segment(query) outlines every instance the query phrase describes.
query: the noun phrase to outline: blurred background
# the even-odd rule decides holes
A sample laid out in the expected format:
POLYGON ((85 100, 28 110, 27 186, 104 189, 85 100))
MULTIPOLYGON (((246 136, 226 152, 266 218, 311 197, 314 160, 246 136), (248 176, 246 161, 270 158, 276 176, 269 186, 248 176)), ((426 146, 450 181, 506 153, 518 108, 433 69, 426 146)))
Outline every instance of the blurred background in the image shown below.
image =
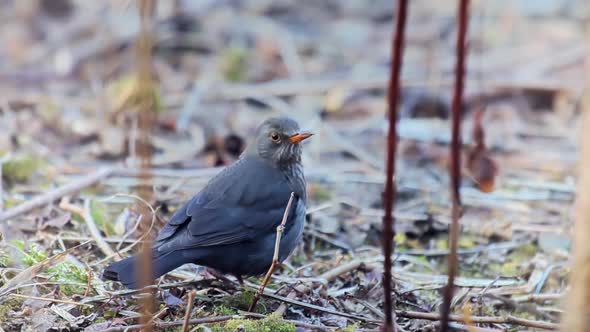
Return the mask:
MULTIPOLYGON (((279 284, 317 276, 349 261, 363 260, 366 266, 330 280, 321 291, 296 295, 300 300, 380 320, 381 299, 379 254, 387 125, 385 96, 388 82, 392 32, 395 13, 393 0, 350 1, 262 0, 161 1, 141 19, 136 1, 28 0, 0 0, 0 166, 2 178, 0 209, 8 209, 103 167, 125 167, 67 200, 0 222, 4 243, 0 268, 10 268, 0 285, 29 264, 22 258, 52 253, 91 238, 86 225, 71 204, 81 208, 86 203, 104 239, 117 251, 135 243, 141 231, 131 197, 146 186, 151 190, 143 197, 158 210, 160 226, 178 205, 196 193, 218 169, 236 160, 263 118, 286 113, 317 134, 305 147, 304 161, 309 185, 311 211, 303 245, 273 282, 279 284), (148 132, 150 178, 137 177, 143 156, 138 151, 143 132, 148 132), (153 115, 147 123, 140 120, 145 111, 153 115)), ((465 290, 454 306, 475 302, 473 288, 491 287, 495 294, 526 303, 525 294, 552 294, 532 312, 496 299, 473 304, 497 314, 505 312, 552 321, 560 315, 557 302, 566 286, 577 146, 590 8, 585 1, 479 1, 471 1, 463 132, 464 149, 463 196, 460 285, 465 290), (484 128, 486 169, 475 167, 477 140, 473 139, 474 128, 484 128)), ((454 77, 457 4, 453 1, 411 0, 403 64, 399 130, 396 271, 398 307, 426 312, 437 306, 439 290, 444 283, 447 228, 449 221, 448 173, 449 113, 454 77)), ((83 272, 71 283, 93 281, 95 286, 55 296, 102 295, 106 286, 97 279, 106 257, 93 245, 90 251, 69 257, 69 264, 83 272), (95 277, 83 273, 88 265, 95 277)), ((5 330, 30 325, 35 316, 21 314, 24 307, 47 311, 48 302, 18 299, 18 304, 0 313, 5 330)), ((91 326, 119 316, 128 303, 122 302, 113 315, 102 305, 93 318, 80 311, 74 323, 49 310, 50 325, 91 326)), ((289 308, 288 318, 343 328, 355 322, 336 315, 289 308)), ((55 291, 54 286, 35 286, 24 291, 39 297, 55 291)), ((211 312, 226 294, 216 293, 205 306, 211 312)), ((170 278, 191 279, 195 273, 189 266, 170 278)), ((399 323, 412 330, 428 322, 407 321, 399 323)), ((59 272, 35 277, 55 282, 59 272)))

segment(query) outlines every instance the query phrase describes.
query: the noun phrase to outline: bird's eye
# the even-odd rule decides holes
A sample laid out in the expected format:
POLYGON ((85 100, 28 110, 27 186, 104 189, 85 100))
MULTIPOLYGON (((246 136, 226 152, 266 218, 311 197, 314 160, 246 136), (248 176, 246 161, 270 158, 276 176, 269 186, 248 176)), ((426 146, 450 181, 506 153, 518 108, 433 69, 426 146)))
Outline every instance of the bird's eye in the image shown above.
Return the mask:
POLYGON ((276 132, 274 131, 270 133, 270 136, 271 140, 277 143, 280 142, 280 135, 276 132))

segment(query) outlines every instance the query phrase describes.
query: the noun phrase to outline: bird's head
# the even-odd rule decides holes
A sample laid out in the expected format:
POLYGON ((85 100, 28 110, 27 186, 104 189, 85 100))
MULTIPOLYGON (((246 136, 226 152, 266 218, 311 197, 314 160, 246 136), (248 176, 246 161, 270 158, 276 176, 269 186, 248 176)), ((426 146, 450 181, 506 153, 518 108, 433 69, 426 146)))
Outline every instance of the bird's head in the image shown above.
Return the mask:
POLYGON ((251 154, 255 154, 277 166, 285 166, 294 163, 300 162, 301 158, 301 147, 300 143, 314 134, 301 131, 296 121, 286 117, 278 117, 276 118, 270 118, 263 122, 257 129, 255 142, 249 146, 247 153, 251 154))

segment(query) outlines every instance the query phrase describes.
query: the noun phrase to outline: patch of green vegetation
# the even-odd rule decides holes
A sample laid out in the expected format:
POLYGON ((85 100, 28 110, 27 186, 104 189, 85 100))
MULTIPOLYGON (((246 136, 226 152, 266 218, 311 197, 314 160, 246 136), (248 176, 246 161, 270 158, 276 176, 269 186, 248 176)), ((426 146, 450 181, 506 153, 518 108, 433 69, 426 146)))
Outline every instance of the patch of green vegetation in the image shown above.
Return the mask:
POLYGON ((149 109, 157 113, 161 112, 163 109, 160 92, 158 86, 152 82, 144 82, 135 74, 129 74, 118 79, 107 86, 107 93, 113 102, 113 112, 119 112, 125 109, 138 108, 136 107, 143 106, 139 109, 149 109))
POLYGON ((406 233, 402 232, 397 232, 394 238, 394 242, 397 248, 397 249, 406 250, 408 249, 408 239, 406 233))
POLYGON ((109 216, 106 205, 100 201, 92 200, 90 203, 90 212, 92 217, 99 228, 101 230, 108 236, 115 235, 114 225, 110 222, 111 218, 109 216))
POLYGON ((435 241, 435 245, 436 249, 449 249, 448 244, 448 239, 446 238, 440 238, 435 241))
POLYGON ((2 248, 0 248, 0 268, 6 268, 11 265, 11 261, 9 256, 7 252, 2 248))
POLYGON ((31 155, 19 155, 21 156, 16 156, 3 164, 3 169, 2 176, 6 181, 11 182, 16 182, 21 183, 25 182, 37 171, 41 164, 41 160, 31 155))
POLYGON ((278 314, 272 314, 262 320, 242 319, 233 319, 223 323, 212 326, 212 332, 233 332, 237 331, 250 332, 294 332, 296 329, 295 325, 284 320, 278 314))
POLYGON ((237 82, 245 80, 247 69, 247 51, 242 47, 235 47, 235 46, 227 49, 222 55, 221 71, 226 79, 233 82, 237 82))
POLYGON ((223 304, 221 305, 214 306, 213 310, 215 314, 222 316, 230 316, 236 314, 237 312, 236 310, 231 308, 223 304))
POLYGON ((20 310, 22 306, 24 300, 12 297, 7 297, 4 301, 0 303, 0 322, 7 321, 9 321, 11 313, 20 310))
POLYGON ((103 317, 98 317, 93 321, 93 325, 94 324, 106 323, 108 321, 103 317))
MULTIPOLYGON (((63 293, 69 296, 75 294, 81 294, 85 292, 88 279, 88 275, 85 270, 73 264, 66 262, 62 262, 50 267, 47 270, 50 276, 48 280, 60 283, 60 288, 63 293), (77 284, 84 284, 82 285, 75 285, 77 284)), ((47 258, 46 252, 34 244, 31 245, 27 248, 23 240, 15 240, 13 242, 23 255, 23 263, 30 267, 41 262, 47 258)))
POLYGON ((87 290, 88 274, 84 269, 70 263, 64 262, 56 265, 48 269, 50 276, 49 280, 61 283, 60 284, 60 289, 65 295, 70 296, 76 294, 82 294, 87 290), (84 285, 77 285, 82 284, 84 285))
MULTIPOLYGON (((519 266, 516 262, 510 261, 502 263, 495 263, 497 262, 486 264, 487 269, 487 276, 491 276, 498 275, 505 277, 518 276, 519 266)), ((482 275, 484 278, 486 275, 482 275)))
POLYGON ((472 248, 475 246, 475 242, 474 239, 468 236, 461 236, 461 237, 458 242, 458 247, 461 248, 465 248, 467 249, 472 248))
MULTIPOLYGON (((255 295, 255 291, 250 289, 246 289, 245 291, 239 292, 228 297, 224 301, 223 305, 230 308, 234 308, 238 310, 248 310, 249 307, 255 295)), ((264 299, 261 298, 258 302, 254 311, 255 312, 264 314, 267 311, 264 299)))
POLYGON ((332 199, 332 192, 327 187, 320 185, 315 185, 312 192, 314 200, 320 203, 328 201, 332 199))
POLYGON ((290 259, 292 265, 295 266, 300 266, 304 264, 305 263, 305 259, 304 255, 300 255, 294 254, 290 259))
POLYGON ((355 332, 359 329, 359 325, 357 324, 353 324, 346 326, 343 330, 343 332, 355 332))
POLYGON ((23 263, 30 267, 46 259, 47 255, 45 251, 41 249, 35 244, 31 244, 28 248, 23 240, 14 240, 12 242, 15 247, 19 249, 19 250, 23 256, 23 263))
POLYGON ((18 199, 10 197, 7 197, 4 202, 4 205, 6 209, 13 207, 23 202, 23 200, 18 199))
POLYGON ((531 244, 529 243, 514 249, 509 255, 509 257, 515 260, 521 261, 524 260, 528 260, 533 257, 535 256, 538 251, 539 250, 535 244, 531 244))

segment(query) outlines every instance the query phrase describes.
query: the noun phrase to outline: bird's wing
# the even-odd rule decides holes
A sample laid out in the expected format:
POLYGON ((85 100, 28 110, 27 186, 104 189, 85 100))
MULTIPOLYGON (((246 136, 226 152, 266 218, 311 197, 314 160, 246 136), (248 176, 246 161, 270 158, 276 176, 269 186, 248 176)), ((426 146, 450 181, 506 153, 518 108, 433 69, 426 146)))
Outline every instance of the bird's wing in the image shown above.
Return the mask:
MULTIPOLYGON (((291 193, 288 182, 282 173, 263 162, 255 159, 241 161, 225 169, 208 184, 206 188, 186 203, 174 214, 169 222, 161 231, 156 241, 156 245, 165 243, 170 238, 181 228, 186 228, 190 235, 171 240, 174 244, 170 243, 175 249, 230 244, 253 239, 262 232, 273 232, 280 223, 291 193)), ((288 223, 294 217, 290 216, 288 223)), ((297 205, 295 201, 293 206, 297 205)))

